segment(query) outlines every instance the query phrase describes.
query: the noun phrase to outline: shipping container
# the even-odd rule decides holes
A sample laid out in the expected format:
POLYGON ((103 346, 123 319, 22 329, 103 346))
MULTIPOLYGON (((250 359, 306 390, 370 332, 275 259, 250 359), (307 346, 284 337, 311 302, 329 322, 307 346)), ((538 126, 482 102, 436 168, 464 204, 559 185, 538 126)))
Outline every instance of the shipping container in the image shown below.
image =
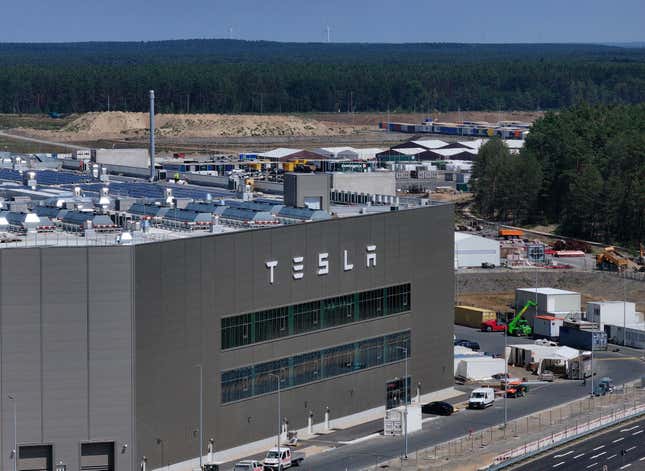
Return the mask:
POLYGON ((583 330, 569 326, 562 326, 559 330, 559 344, 583 350, 591 350, 596 351, 607 350, 607 335, 605 332, 598 330, 583 330))
POLYGON ((536 338, 545 338, 551 340, 558 340, 560 333, 560 329, 563 325, 565 319, 552 316, 540 316, 535 317, 533 329, 533 336, 536 338))
POLYGON ((468 306, 455 306, 455 324, 476 328, 481 328, 483 322, 489 320, 496 320, 497 316, 496 312, 492 310, 468 306))

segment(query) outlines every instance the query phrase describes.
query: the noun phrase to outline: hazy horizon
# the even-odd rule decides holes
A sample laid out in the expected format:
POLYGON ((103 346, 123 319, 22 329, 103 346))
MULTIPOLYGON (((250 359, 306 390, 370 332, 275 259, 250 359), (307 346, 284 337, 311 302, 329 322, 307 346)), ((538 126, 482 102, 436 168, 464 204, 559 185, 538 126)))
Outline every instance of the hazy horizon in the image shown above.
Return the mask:
POLYGON ((524 4, 508 0, 494 0, 485 6, 473 0, 465 0, 458 5, 437 3, 395 4, 390 0, 330 0, 318 3, 305 3, 298 0, 238 0, 234 2, 219 0, 158 0, 152 5, 142 0, 115 0, 99 3, 76 0, 60 0, 53 2, 46 0, 10 0, 3 7, 3 27, 0 31, 0 43, 31 43, 180 40, 185 39, 232 39, 286 42, 325 42, 329 25, 331 42, 342 43, 460 43, 471 44, 543 43, 615 44, 642 43, 645 39, 643 31, 645 3, 640 0, 622 0, 614 3, 598 0, 564 2, 552 0, 524 4))

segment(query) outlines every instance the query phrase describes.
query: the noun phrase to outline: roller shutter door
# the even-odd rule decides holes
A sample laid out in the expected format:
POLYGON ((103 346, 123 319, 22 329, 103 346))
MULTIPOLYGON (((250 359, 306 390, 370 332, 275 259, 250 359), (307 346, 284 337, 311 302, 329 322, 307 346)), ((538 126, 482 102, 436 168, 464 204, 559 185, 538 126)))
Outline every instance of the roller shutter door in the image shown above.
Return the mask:
POLYGON ((52 451, 51 446, 44 445, 42 446, 20 446, 19 450, 18 471, 52 471, 52 451))
POLYGON ((114 471, 114 443, 110 442, 103 442, 101 443, 86 443, 81 445, 81 471, 114 471))

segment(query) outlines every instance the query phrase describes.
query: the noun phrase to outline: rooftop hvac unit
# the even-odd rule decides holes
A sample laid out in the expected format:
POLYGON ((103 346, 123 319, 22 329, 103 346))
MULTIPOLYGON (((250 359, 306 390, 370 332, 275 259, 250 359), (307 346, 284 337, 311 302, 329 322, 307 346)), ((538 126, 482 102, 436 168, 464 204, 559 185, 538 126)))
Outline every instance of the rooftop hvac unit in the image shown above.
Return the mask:
POLYGON ((77 186, 75 187, 74 188, 74 196, 77 197, 81 197, 81 188, 77 186))
POLYGON ((100 191, 99 205, 103 207, 103 209, 107 209, 107 208, 110 204, 109 192, 109 188, 107 187, 103 187, 100 191))
POLYGON ((167 206, 172 207, 173 205, 174 200, 173 198, 172 189, 170 188, 166 188, 165 191, 165 203, 167 206))

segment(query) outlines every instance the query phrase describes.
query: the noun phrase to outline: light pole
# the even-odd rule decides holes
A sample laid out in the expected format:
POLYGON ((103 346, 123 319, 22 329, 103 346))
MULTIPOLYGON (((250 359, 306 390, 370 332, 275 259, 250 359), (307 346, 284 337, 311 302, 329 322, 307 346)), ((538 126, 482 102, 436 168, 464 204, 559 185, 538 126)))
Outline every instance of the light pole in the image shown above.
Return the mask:
POLYGON ((278 426, 277 443, 278 465, 278 470, 282 470, 281 461, 280 438, 281 432, 281 404, 280 389, 280 385, 281 379, 279 374, 272 373, 268 373, 268 376, 276 378, 277 384, 277 408, 278 426))
POLYGON ((17 469, 18 452, 17 443, 17 416, 16 401, 15 396, 11 395, 7 395, 8 398, 13 401, 13 429, 14 439, 13 462, 13 470, 16 471, 17 469))
POLYGON ((407 420, 408 422, 408 349, 405 347, 396 346, 398 347, 394 347, 403 351, 405 356, 404 361, 404 379, 403 384, 405 393, 404 416, 404 454, 403 459, 408 460, 408 438, 407 433, 408 425, 407 420))
POLYGON ((508 317, 507 317, 505 326, 504 331, 504 348, 503 355, 505 363, 504 400, 504 433, 506 436, 506 430, 508 418, 507 399, 507 387, 509 378, 508 371, 508 360, 506 356, 507 346, 507 335, 508 321, 508 317))
POLYGON ((199 463, 200 469, 203 469, 203 372, 202 363, 195 365, 195 367, 199 369, 200 378, 199 411, 199 463))

